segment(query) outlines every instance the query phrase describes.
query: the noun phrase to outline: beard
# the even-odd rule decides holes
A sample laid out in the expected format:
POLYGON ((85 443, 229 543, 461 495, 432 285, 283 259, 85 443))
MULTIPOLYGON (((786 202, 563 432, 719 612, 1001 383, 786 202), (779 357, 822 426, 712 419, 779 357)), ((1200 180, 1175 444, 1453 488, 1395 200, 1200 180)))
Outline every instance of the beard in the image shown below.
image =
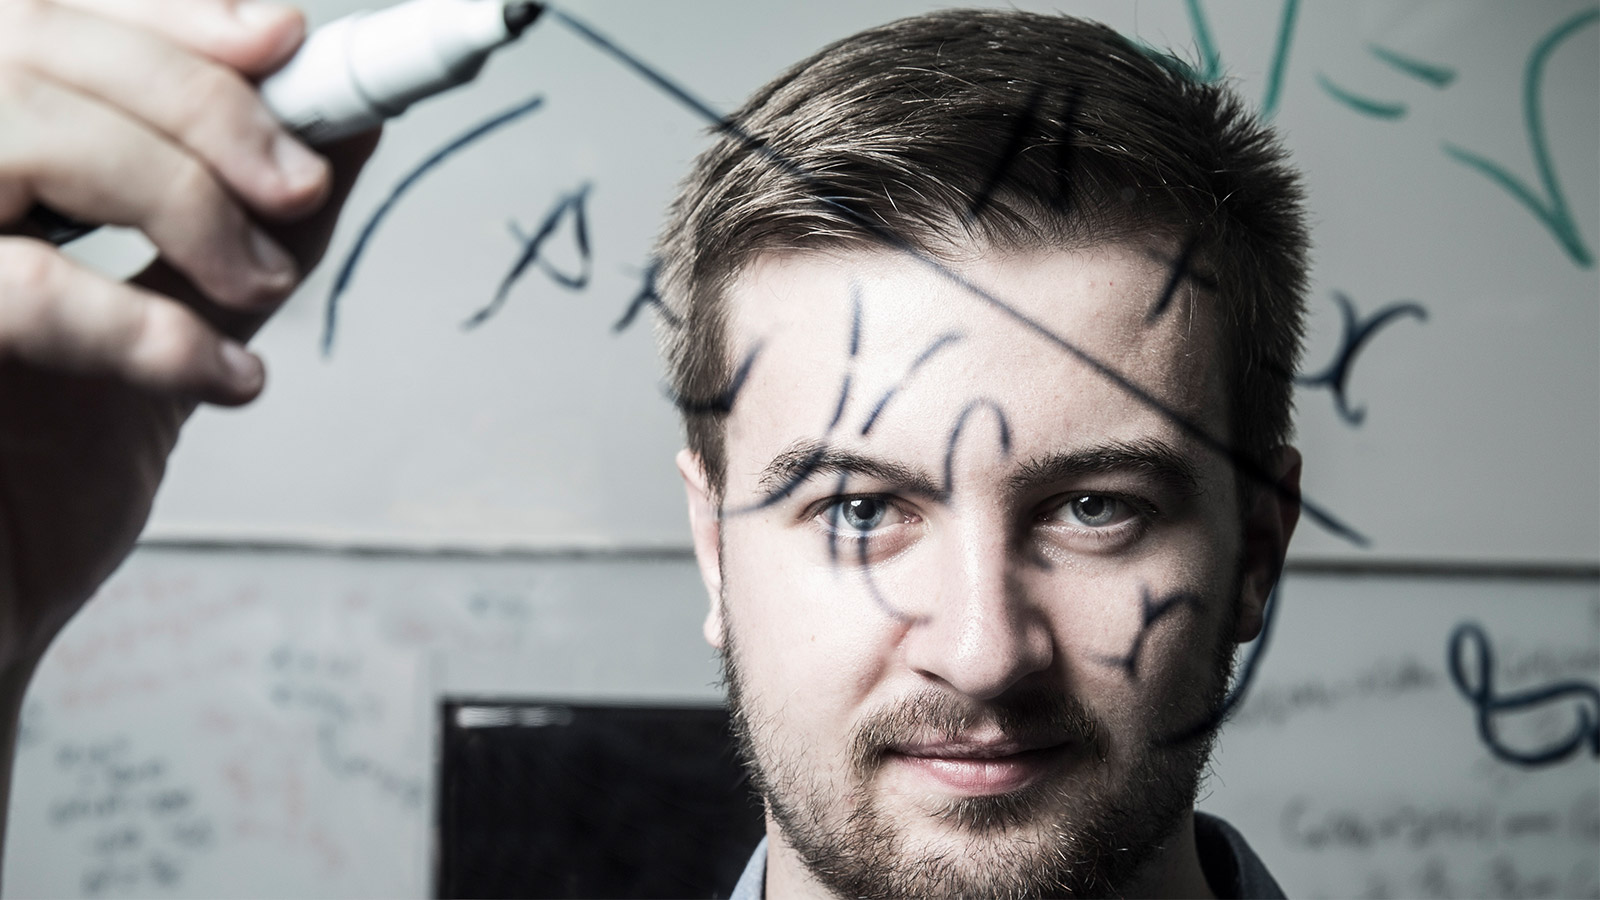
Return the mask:
MULTIPOLYGON (((846 788, 825 779, 828 768, 778 736, 772 713, 754 708, 747 694, 738 648, 724 618, 723 666, 733 727, 739 750, 771 817, 813 876, 837 896, 867 898, 928 897, 1071 897, 1121 895, 1134 890, 1152 858, 1175 836, 1191 808, 1214 741, 1234 659, 1232 612, 1211 652, 1211 683, 1160 710, 1166 716, 1135 746, 1125 747, 1126 765, 1110 768, 1109 730, 1086 706, 1057 687, 1023 687, 983 702, 945 690, 927 689, 868 716, 850 734, 846 788), (916 840, 905 827, 907 815, 889 812, 871 786, 892 747, 932 733, 949 739, 987 725, 1026 745, 1065 745, 1061 770, 1009 793, 949 799, 927 813, 952 840, 916 840), (1166 736, 1186 735, 1176 743, 1166 736)), ((1232 610, 1237 590, 1223 600, 1232 610)))

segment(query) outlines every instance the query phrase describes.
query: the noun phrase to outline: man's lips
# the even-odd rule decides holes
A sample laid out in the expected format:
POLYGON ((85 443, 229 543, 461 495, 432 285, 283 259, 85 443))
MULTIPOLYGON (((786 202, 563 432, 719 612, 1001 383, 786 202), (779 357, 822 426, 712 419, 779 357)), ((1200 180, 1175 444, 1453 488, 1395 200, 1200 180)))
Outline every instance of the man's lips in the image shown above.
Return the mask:
POLYGON ((930 780, 945 789, 961 794, 975 796, 1009 793, 1038 782, 1059 762, 1070 744, 1057 742, 1002 740, 954 740, 904 743, 891 746, 885 755, 885 763, 907 770, 916 778, 930 780))

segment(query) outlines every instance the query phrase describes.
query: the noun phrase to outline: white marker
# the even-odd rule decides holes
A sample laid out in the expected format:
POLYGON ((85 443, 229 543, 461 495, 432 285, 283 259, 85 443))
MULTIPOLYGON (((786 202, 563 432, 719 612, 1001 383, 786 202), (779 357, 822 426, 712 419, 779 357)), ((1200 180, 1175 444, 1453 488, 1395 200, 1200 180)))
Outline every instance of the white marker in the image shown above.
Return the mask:
POLYGON ((399 114, 416 101, 474 79, 493 49, 515 39, 544 11, 539 3, 495 0, 412 0, 383 10, 355 13, 317 29, 285 67, 265 80, 259 89, 266 106, 290 129, 312 144, 323 144, 370 129, 399 114))
MULTIPOLYGON (((413 0, 381 10, 355 13, 316 29, 283 68, 260 85, 262 100, 280 121, 310 144, 324 144, 374 128, 386 119, 398 116, 414 102, 474 79, 492 50, 517 37, 543 13, 542 3, 497 0, 413 0)), ((94 230, 97 226, 73 220, 37 203, 24 220, 33 232, 59 246, 94 230)))

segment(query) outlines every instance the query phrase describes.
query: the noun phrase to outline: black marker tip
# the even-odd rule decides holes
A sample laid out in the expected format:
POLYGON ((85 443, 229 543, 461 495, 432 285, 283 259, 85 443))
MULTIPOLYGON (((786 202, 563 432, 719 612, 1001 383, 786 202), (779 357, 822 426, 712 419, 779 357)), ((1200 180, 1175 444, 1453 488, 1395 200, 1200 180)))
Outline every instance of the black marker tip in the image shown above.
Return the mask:
POLYGON ((523 31, 537 20, 545 10, 543 3, 529 2, 523 2, 513 2, 505 4, 503 16, 506 29, 513 37, 520 36, 523 31))

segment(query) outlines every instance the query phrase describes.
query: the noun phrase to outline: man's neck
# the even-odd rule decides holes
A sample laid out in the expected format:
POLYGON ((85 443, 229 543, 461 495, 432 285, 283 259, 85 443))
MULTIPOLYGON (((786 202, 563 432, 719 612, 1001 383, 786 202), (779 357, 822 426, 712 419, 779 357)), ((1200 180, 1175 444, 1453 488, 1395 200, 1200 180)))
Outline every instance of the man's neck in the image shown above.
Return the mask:
MULTIPOLYGON (((1157 850, 1138 877, 1137 884, 1128 886, 1120 892, 1125 895, 1158 898, 1199 898, 1215 900, 1216 895, 1206 878, 1199 859, 1192 810, 1184 815, 1173 837, 1157 850)), ((769 817, 767 823, 768 851, 765 875, 764 897, 768 900, 837 900, 828 888, 815 878, 800 857, 785 839, 777 823, 769 817)))

